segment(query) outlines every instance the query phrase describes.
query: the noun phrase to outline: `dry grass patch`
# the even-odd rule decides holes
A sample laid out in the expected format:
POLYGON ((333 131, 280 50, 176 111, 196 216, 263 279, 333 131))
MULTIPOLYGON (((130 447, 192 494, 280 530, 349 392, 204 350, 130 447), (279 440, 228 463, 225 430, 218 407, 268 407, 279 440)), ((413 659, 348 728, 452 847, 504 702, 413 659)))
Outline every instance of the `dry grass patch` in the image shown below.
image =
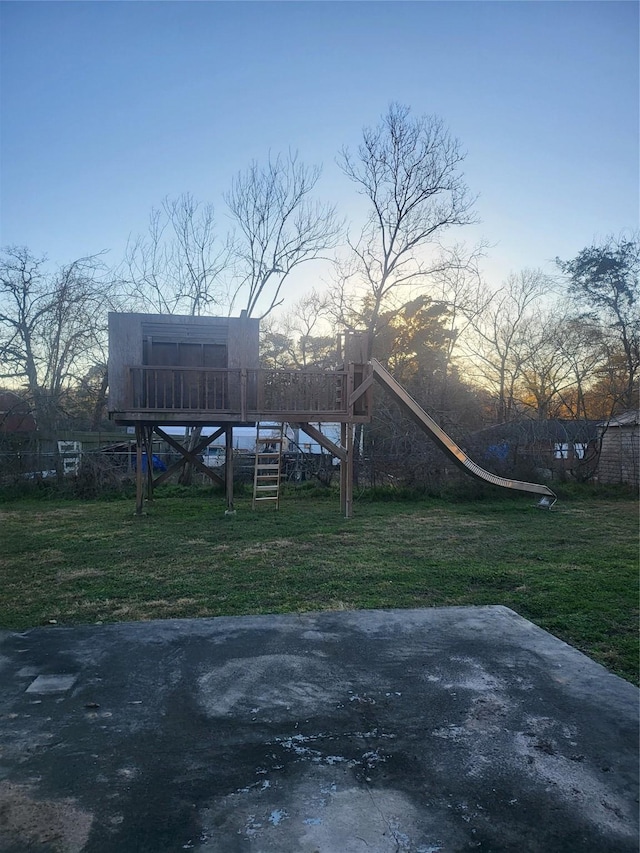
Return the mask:
POLYGON ((62 570, 57 572, 56 581, 60 583, 68 582, 72 582, 83 579, 100 577, 104 576, 104 572, 98 569, 86 568, 87 569, 67 570, 62 570))
POLYGON ((44 566, 49 565, 54 565, 65 562, 65 556, 62 550, 54 548, 45 548, 47 549, 42 549, 32 556, 33 562, 44 566))
POLYGON ((308 550, 313 547, 308 543, 302 543, 287 539, 270 539, 270 540, 238 550, 238 558, 264 555, 279 552, 286 550, 290 552, 298 552, 308 550))

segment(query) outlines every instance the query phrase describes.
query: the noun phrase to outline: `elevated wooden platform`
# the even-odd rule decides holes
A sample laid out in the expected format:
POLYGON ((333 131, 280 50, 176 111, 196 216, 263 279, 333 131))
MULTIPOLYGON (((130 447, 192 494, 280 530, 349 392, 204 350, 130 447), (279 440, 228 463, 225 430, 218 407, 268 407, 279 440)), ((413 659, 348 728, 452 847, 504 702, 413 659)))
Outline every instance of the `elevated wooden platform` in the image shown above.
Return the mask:
POLYGON ((300 422, 363 423, 371 419, 371 392, 358 390, 370 378, 371 366, 350 364, 341 370, 329 371, 198 368, 175 366, 128 365, 125 370, 126 384, 109 411, 109 417, 120 425, 153 424, 203 425, 244 424, 263 421, 300 422))
POLYGON ((109 417, 120 425, 134 425, 136 429, 137 487, 136 513, 141 515, 144 501, 153 499, 153 489, 186 464, 190 464, 206 476, 225 487, 228 511, 233 511, 233 426, 269 422, 289 423, 299 427, 341 461, 341 509, 348 518, 352 514, 353 468, 353 430, 355 424, 370 421, 372 404, 372 370, 370 365, 350 364, 339 370, 327 371, 274 370, 254 368, 216 368, 144 365, 127 365, 120 371, 126 380, 110 398, 109 417), (155 479, 150 465, 143 474, 143 452, 152 457, 152 436, 154 432, 180 454, 180 460, 155 479), (168 424, 188 427, 213 426, 216 430, 187 449, 161 429, 168 424), (221 434, 225 435, 225 478, 202 464, 198 456, 221 434), (329 422, 341 424, 341 444, 334 444, 313 425, 329 422))

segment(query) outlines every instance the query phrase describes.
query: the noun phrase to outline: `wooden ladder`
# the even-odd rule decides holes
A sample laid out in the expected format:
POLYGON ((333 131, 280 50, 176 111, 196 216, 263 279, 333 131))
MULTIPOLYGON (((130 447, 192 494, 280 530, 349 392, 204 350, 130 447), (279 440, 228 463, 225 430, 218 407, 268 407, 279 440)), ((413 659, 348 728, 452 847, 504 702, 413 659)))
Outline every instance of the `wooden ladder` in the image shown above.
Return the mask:
POLYGON ((253 499, 251 508, 255 509, 258 502, 275 502, 275 509, 279 509, 282 452, 284 440, 284 422, 279 427, 269 426, 257 423, 255 459, 253 499))

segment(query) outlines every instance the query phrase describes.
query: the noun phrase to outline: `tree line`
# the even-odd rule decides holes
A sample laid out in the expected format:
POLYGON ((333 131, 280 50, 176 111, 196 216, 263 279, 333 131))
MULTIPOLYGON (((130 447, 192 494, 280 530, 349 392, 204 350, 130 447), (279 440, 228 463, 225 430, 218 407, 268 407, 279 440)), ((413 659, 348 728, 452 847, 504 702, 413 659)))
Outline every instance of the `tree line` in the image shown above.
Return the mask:
MULTIPOLYGON (((466 226, 477 222, 476 199, 464 180, 464 149, 437 116, 414 116, 408 107, 393 103, 375 126, 365 128, 358 148, 339 151, 337 163, 363 201, 363 221, 347 226, 336 207, 316 199, 322 169, 303 163, 296 153, 273 155, 235 175, 223 200, 234 229, 221 235, 213 206, 188 194, 166 199, 151 211, 147 231, 130 239, 121 262, 108 266, 105 253, 77 259, 52 271, 43 257, 22 246, 6 246, 0 259, 0 386, 16 391, 30 405, 40 428, 49 433, 71 423, 94 429, 103 422, 108 384, 106 318, 109 309, 161 313, 229 315, 243 311, 262 320, 262 359, 265 367, 326 368, 336 364, 335 334, 346 329, 365 333, 368 358, 376 356, 445 427, 462 431, 521 418, 605 419, 638 406, 637 378, 640 361, 639 289, 640 241, 637 234, 604 237, 569 259, 557 258, 554 276, 537 269, 514 270, 502 283, 486 282, 478 270, 486 245, 467 246, 460 238, 466 226), (330 281, 283 310, 285 283, 300 266, 323 258, 331 261, 330 281)), ((384 404, 377 413, 379 429, 385 418, 384 404)))

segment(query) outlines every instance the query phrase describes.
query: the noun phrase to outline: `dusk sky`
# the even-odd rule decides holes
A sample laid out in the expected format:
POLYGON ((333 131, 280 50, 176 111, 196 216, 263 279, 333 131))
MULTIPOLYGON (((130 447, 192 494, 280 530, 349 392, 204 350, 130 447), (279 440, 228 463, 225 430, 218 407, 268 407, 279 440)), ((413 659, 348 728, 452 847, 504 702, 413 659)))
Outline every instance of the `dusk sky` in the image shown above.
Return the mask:
MULTIPOLYGON (((25 245, 59 263, 106 249, 113 264, 121 258, 128 236, 145 230, 150 210, 165 198, 187 192, 215 206, 221 232, 230 226, 222 198, 236 172, 271 153, 296 149, 304 162, 324 165, 317 197, 332 202, 358 226, 359 198, 334 161, 341 146, 358 147, 363 125, 375 125, 392 100, 411 106, 413 114, 438 114, 469 153, 463 166, 482 224, 451 233, 451 238, 494 243, 483 269, 494 284, 511 270, 540 266, 549 269, 553 257, 570 258, 594 240, 639 226, 638 4, 634 2, 476 2, 2 2, 1 245, 25 245)), ((289 286, 296 297, 326 273, 311 265, 289 286)))

